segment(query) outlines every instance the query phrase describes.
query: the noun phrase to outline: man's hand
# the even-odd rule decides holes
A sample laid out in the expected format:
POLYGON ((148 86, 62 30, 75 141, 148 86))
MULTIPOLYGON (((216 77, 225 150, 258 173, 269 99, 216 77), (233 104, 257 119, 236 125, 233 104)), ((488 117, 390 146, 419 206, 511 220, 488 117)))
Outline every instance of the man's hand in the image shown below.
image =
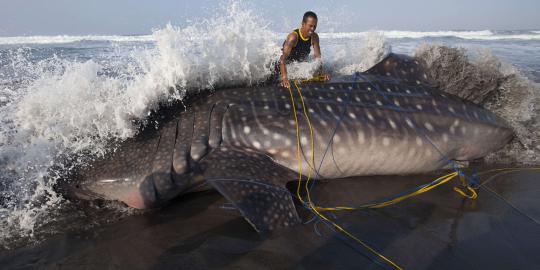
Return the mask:
POLYGON ((330 80, 331 79, 329 74, 324 73, 322 76, 324 77, 324 80, 325 82, 330 80))
POLYGON ((289 89, 290 89, 291 85, 290 86, 290 82, 286 76, 282 76, 281 85, 281 86, 286 88, 289 89))

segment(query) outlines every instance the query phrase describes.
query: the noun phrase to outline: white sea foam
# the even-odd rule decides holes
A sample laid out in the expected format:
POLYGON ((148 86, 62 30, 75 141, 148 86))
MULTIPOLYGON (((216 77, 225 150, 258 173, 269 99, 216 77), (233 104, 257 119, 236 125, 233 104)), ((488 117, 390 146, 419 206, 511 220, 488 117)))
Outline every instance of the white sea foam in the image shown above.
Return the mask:
POLYGON ((16 67, 14 72, 26 78, 16 88, 2 91, 4 106, 0 107, 2 117, 0 125, 0 165, 3 169, 0 176, 8 186, 0 190, 6 199, 0 206, 0 220, 1 242, 19 235, 32 235, 36 227, 43 223, 52 209, 61 201, 52 189, 54 182, 51 178, 50 169, 56 157, 79 153, 101 154, 106 151, 105 144, 112 139, 121 140, 134 135, 138 127, 133 124, 134 119, 143 119, 162 102, 182 99, 188 92, 229 85, 247 85, 266 79, 270 73, 270 64, 280 55, 279 45, 264 37, 272 37, 272 33, 263 26, 250 11, 235 3, 228 6, 224 16, 185 27, 168 26, 153 33, 152 38, 156 44, 153 48, 133 52, 124 62, 125 66, 116 69, 121 73, 112 77, 107 75, 110 68, 101 62, 69 60, 55 57, 35 63, 29 60, 23 50, 17 50, 6 67, 16 67))
POLYGON ((379 62, 391 52, 391 47, 384 36, 375 32, 371 32, 362 37, 358 42, 354 43, 356 45, 343 45, 335 49, 335 54, 329 57, 333 59, 333 68, 338 74, 345 75, 365 71, 379 62))

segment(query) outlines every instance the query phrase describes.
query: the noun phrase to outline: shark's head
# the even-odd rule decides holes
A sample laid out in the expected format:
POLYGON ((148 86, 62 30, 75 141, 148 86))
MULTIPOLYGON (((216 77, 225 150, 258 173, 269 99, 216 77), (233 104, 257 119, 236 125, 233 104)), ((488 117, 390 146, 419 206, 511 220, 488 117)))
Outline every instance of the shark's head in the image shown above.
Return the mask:
POLYGON ((69 179, 63 189, 69 196, 88 200, 97 199, 121 201, 133 208, 141 209, 156 208, 176 196, 190 186, 192 182, 192 176, 186 173, 176 174, 172 168, 170 157, 156 160, 156 146, 153 140, 130 139, 122 144, 120 148, 115 151, 97 159, 88 166, 82 168, 69 179))

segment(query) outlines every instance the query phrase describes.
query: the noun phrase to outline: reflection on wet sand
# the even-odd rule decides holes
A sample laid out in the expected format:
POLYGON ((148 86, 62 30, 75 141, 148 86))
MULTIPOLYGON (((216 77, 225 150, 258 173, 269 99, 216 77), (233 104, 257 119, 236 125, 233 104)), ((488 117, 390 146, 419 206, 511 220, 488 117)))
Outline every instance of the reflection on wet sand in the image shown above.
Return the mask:
MULTIPOLYGON (((367 252, 320 222, 312 222, 263 237, 259 236, 237 212, 226 207, 226 201, 216 192, 205 192, 181 198, 162 210, 138 216, 132 216, 110 225, 83 232, 72 232, 52 238, 36 246, 30 246, 0 252, 0 264, 6 269, 35 268, 58 269, 96 269, 113 268, 146 269, 213 269, 217 268, 250 269, 352 269, 380 269, 368 257, 367 252)), ((432 191, 396 205, 377 210, 336 213, 335 221, 406 269, 539 269, 540 260, 536 253, 540 248, 540 195, 539 171, 522 171, 502 174, 490 179, 487 175, 480 180, 491 180, 479 192, 479 198, 475 201, 464 199, 452 190, 454 183, 447 184, 432 191)), ((389 196, 433 179, 435 175, 425 176, 361 177, 317 183, 313 191, 313 196, 319 205, 357 205, 389 196)), ((307 213, 303 213, 306 221, 311 218, 307 213)))

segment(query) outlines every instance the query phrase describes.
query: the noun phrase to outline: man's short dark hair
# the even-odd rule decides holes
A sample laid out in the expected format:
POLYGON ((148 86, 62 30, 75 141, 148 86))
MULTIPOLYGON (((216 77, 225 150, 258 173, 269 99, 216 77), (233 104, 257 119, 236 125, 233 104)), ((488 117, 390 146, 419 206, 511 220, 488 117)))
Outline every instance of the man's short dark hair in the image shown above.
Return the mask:
POLYGON ((308 11, 304 13, 302 21, 304 23, 308 21, 306 20, 310 17, 315 18, 313 19, 318 20, 317 16, 314 12, 310 11, 308 11))

